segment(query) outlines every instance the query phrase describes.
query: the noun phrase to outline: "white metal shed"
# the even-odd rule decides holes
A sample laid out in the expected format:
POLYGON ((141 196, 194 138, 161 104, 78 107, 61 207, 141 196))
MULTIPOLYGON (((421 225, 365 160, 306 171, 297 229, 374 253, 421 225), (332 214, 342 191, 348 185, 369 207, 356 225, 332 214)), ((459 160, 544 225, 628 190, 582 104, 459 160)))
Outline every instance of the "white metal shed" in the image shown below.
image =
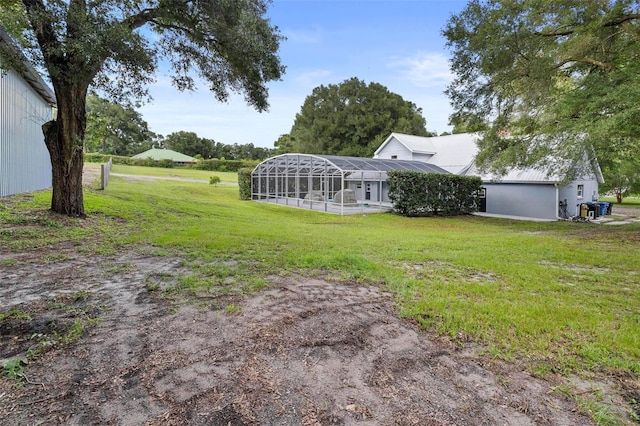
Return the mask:
POLYGON ((56 103, 54 94, 21 53, 9 35, 0 28, 0 197, 17 193, 34 191, 49 188, 52 181, 50 157, 44 142, 42 125, 53 118, 53 108, 56 103), (10 68, 9 55, 17 65, 10 68))

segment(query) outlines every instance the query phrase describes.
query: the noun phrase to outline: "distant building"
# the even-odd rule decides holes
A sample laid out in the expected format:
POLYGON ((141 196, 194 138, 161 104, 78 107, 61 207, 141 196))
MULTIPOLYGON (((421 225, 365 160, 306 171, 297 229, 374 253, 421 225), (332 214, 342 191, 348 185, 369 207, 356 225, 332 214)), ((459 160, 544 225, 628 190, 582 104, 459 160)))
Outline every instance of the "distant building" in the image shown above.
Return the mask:
POLYGON ((46 189, 52 186, 52 173, 50 157, 44 141, 42 125, 53 119, 53 108, 56 104, 55 95, 29 63, 10 36, 0 28, 0 196, 46 189), (18 65, 10 67, 8 57, 18 59, 18 65))
POLYGON ((142 153, 132 156, 133 159, 151 159, 155 161, 167 160, 171 160, 175 165, 191 165, 197 163, 197 159, 181 153, 168 149, 164 149, 152 148, 142 153))
POLYGON ((477 134, 467 133, 436 137, 425 137, 392 133, 374 153, 374 158, 419 161, 435 165, 452 173, 467 176, 479 176, 483 182, 480 211, 492 214, 527 217, 554 220, 564 216, 578 216, 580 204, 591 201, 598 193, 598 185, 603 182, 602 174, 597 163, 590 164, 586 159, 581 168, 583 174, 571 182, 565 184, 562 176, 535 168, 519 169, 511 169, 503 177, 480 172, 475 165, 475 159, 478 149, 476 142, 481 137, 477 134))

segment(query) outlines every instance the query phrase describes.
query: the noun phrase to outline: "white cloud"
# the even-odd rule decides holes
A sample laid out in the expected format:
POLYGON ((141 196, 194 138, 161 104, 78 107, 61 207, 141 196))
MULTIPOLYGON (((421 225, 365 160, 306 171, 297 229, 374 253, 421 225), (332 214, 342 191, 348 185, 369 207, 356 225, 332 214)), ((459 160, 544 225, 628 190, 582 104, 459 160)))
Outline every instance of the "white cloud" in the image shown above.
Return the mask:
POLYGON ((411 57, 394 59, 389 62, 389 68, 398 70, 404 78, 408 80, 414 85, 422 88, 439 87, 443 87, 453 80, 453 75, 450 71, 447 57, 441 54, 435 53, 425 53, 421 52, 411 57))

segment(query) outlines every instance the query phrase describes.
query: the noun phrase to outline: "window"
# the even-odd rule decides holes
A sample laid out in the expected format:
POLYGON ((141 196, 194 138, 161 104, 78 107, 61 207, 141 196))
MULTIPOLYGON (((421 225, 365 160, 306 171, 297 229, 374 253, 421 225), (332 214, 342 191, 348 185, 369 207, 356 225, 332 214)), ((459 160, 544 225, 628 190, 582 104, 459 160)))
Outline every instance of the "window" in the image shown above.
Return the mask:
POLYGON ((578 185, 577 186, 577 197, 579 198, 583 198, 584 190, 584 185, 580 184, 578 185))
POLYGON ((393 155, 392 154, 391 159, 397 159, 397 155, 393 155))

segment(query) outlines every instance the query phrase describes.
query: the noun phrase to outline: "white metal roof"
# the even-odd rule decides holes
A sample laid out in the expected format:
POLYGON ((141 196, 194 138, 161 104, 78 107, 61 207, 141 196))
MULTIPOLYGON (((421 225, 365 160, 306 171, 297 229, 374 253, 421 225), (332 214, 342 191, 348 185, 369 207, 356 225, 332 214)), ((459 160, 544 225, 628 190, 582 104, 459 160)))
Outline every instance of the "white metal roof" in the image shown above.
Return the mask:
POLYGON ((4 49, 4 54, 11 55, 20 62, 23 66, 14 68, 43 99, 52 106, 56 106, 56 98, 54 93, 50 87, 48 86, 22 53, 15 42, 10 35, 5 32, 0 25, 0 47, 4 47, 0 52, 4 49))
POLYGON ((470 176, 480 176, 484 182, 517 183, 559 183, 562 179, 556 174, 550 174, 545 170, 537 168, 515 169, 509 169, 504 175, 500 175, 486 172, 481 173, 474 164, 463 174, 470 176))
POLYGON ((373 154, 376 155, 394 138, 403 145, 410 151, 415 153, 430 154, 435 154, 436 152, 435 147, 430 143, 433 138, 399 133, 393 132, 373 154))
MULTIPOLYGON (((562 181, 561 177, 543 168, 513 168, 508 170, 506 174, 502 175, 479 171, 474 161, 478 151, 477 141, 482 137, 479 133, 465 133, 433 137, 412 136, 399 133, 392 133, 376 151, 375 155, 379 154, 387 143, 394 139, 415 153, 423 153, 428 152, 433 154, 427 161, 452 173, 469 176, 478 176, 485 182, 493 181, 507 183, 556 183, 562 181)), ((599 172, 597 166, 595 172, 597 177, 599 172)))
POLYGON ((393 132, 376 151, 374 155, 377 156, 389 142, 395 140, 404 146, 412 153, 427 154, 431 155, 427 162, 436 165, 452 173, 459 174, 471 166, 475 158, 478 149, 476 143, 479 138, 479 134, 471 133, 458 134, 435 137, 427 137, 410 135, 393 132))

